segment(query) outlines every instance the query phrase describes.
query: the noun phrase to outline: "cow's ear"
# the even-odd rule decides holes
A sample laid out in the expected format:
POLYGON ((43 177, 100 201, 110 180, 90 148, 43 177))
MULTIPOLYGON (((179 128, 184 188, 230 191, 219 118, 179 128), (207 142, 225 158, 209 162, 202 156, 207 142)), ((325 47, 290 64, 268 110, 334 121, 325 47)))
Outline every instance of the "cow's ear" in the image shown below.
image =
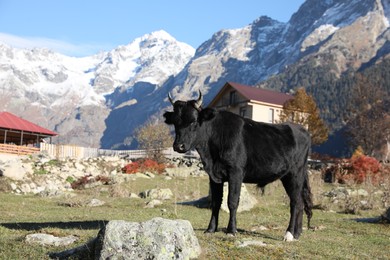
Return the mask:
POLYGON ((165 123, 167 124, 171 124, 175 123, 173 121, 174 112, 165 112, 163 115, 163 116, 165 119, 165 123))
POLYGON ((207 109, 203 109, 199 114, 199 121, 201 125, 204 121, 212 120, 211 119, 215 117, 216 113, 216 110, 211 108, 205 108, 207 109))

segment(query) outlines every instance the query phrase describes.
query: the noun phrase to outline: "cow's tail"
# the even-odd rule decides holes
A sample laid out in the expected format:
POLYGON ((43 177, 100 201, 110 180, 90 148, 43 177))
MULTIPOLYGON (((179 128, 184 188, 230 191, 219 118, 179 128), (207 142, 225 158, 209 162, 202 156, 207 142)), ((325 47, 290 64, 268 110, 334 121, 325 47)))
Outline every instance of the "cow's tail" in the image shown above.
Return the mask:
POLYGON ((307 168, 308 167, 304 167, 306 168, 304 174, 304 180, 302 192, 302 196, 304 204, 304 210, 307 216, 308 224, 308 229, 311 229, 310 221, 312 217, 313 213, 312 212, 313 205, 312 198, 311 187, 310 189, 309 178, 307 168))

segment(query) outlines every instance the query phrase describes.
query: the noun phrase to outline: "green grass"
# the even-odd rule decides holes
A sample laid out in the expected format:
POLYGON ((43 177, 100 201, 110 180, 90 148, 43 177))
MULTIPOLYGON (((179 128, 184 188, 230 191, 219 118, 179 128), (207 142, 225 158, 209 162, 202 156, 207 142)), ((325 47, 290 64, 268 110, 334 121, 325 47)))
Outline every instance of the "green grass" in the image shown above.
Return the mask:
MULTIPOLYGON (((0 192, 0 259, 48 259, 48 252, 57 252, 83 244, 96 236, 99 230, 107 221, 118 219, 137 222, 159 217, 174 219, 186 219, 190 221, 194 229, 202 249, 201 259, 390 259, 389 249, 390 241, 390 226, 386 224, 360 222, 355 219, 374 218, 383 213, 382 209, 367 211, 361 211, 361 215, 341 214, 337 209, 330 211, 315 210, 311 224, 319 228, 315 231, 304 230, 299 241, 288 243, 282 241, 289 218, 289 210, 288 201, 281 184, 277 182, 266 188, 266 195, 262 197, 258 195, 254 186, 249 186, 249 191, 256 195, 259 203, 254 209, 237 215, 239 233, 235 237, 226 235, 223 231, 228 221, 228 214, 221 211, 219 232, 213 234, 204 234, 211 214, 211 210, 176 204, 176 202, 195 200, 208 194, 208 177, 175 178, 167 181, 162 175, 150 180, 141 178, 122 184, 117 188, 129 192, 137 193, 152 188, 170 188, 175 195, 172 200, 164 201, 163 205, 153 208, 144 208, 147 199, 132 199, 125 197, 112 197, 109 186, 101 186, 93 189, 77 191, 75 197, 44 198, 33 195, 18 195, 0 192), (64 247, 48 247, 25 243, 25 236, 37 232, 49 233, 58 236, 76 235, 80 238, 76 245, 64 247), (88 207, 80 206, 70 207, 64 206, 64 202, 68 202, 72 205, 80 205, 94 197, 107 202, 102 207, 88 207), (263 241, 267 246, 252 246, 241 248, 236 243, 247 239, 263 241), (267 230, 259 229, 266 226, 267 230)), ((332 187, 323 184, 319 184, 313 187, 314 195, 332 187)), ((314 201, 322 201, 318 197, 314 201)))

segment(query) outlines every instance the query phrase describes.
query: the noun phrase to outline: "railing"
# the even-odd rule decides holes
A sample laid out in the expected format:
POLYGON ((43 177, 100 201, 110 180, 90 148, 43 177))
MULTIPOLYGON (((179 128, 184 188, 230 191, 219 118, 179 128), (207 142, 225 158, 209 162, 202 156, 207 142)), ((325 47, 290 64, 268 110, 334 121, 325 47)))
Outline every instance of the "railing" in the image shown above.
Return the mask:
POLYGON ((40 143, 40 151, 44 151, 50 155, 55 157, 59 159, 66 158, 80 158, 93 157, 97 157, 98 155, 98 149, 96 148, 87 148, 74 145, 62 145, 56 144, 40 143))
POLYGON ((14 154, 17 155, 27 155, 39 152, 40 150, 39 148, 27 146, 22 146, 7 144, 0 144, 0 153, 14 154))
MULTIPOLYGON (((90 158, 102 156, 126 156, 131 159, 145 158, 148 154, 148 150, 113 150, 93 148, 82 147, 74 145, 62 145, 56 144, 40 143, 40 148, 33 147, 27 146, 23 146, 4 144, 0 144, 0 153, 14 154, 17 155, 28 155, 40 152, 44 152, 58 159, 73 158, 79 159, 86 158, 90 158)), ((164 156, 169 158, 176 157, 182 157, 195 158, 199 155, 195 152, 189 152, 185 154, 181 154, 174 152, 172 148, 167 148, 161 151, 164 155, 164 156)))
MULTIPOLYGON (((145 158, 148 154, 148 150, 111 150, 105 149, 91 148, 81 147, 73 145, 57 145, 53 144, 41 143, 40 146, 40 151, 45 151, 51 156, 55 157, 59 159, 70 158, 78 158, 78 159, 91 157, 108 156, 126 156, 131 159, 145 158)), ((172 148, 167 148, 162 151, 165 157, 171 158, 174 157, 188 157, 192 158, 194 157, 198 157, 197 153, 191 153, 181 154, 174 152, 172 148)))

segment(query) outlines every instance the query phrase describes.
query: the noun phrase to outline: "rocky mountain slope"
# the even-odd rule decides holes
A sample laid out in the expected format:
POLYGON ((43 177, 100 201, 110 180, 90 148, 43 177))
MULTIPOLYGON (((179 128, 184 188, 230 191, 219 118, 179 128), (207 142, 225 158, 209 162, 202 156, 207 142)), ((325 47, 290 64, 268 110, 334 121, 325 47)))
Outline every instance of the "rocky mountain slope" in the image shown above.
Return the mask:
POLYGON ((178 43, 169 37, 148 35, 126 46, 122 46, 108 53, 103 53, 77 60, 77 65, 69 65, 76 58, 65 57, 46 50, 16 50, 2 45, 0 51, 0 80, 3 92, 0 108, 33 119, 38 123, 59 132, 60 136, 57 141, 107 148, 134 149, 133 131, 152 117, 158 117, 169 106, 166 98, 169 91, 175 99, 196 97, 199 89, 205 94, 205 103, 209 102, 227 80, 250 85, 255 85, 287 92, 298 86, 304 86, 313 93, 327 120, 334 111, 328 109, 338 96, 323 96, 327 89, 319 85, 322 74, 338 80, 346 71, 359 71, 374 64, 389 56, 389 33, 390 4, 388 0, 307 0, 286 24, 263 16, 244 28, 218 31, 194 51, 186 45, 178 43), (22 69, 16 62, 20 58, 10 58, 21 53, 26 57, 22 69), (301 80, 304 73, 314 75, 308 80, 301 80), (38 62, 46 62, 50 65, 43 66, 38 62), (171 47, 162 48, 169 42, 171 47), (76 84, 81 77, 82 85, 76 84))
POLYGON ((194 49, 188 45, 177 41, 165 31, 157 31, 137 39, 127 45, 119 47, 109 52, 82 58, 69 57, 44 49, 37 49, 29 50, 12 48, 0 43, 0 75, 1 95, 0 110, 6 110, 55 131, 60 134, 54 142, 75 144, 94 147, 100 147, 100 139, 105 128, 105 119, 116 106, 137 103, 145 91, 151 91, 160 86, 171 76, 179 72, 193 55, 194 49), (114 98, 117 92, 131 93, 131 98, 124 100, 114 98), (137 89, 136 84, 148 84, 148 89, 137 89))
MULTIPOLYGON (((322 93, 327 91, 326 87, 315 91, 316 86, 322 79, 323 71, 318 70, 313 72, 316 76, 312 81, 304 82, 297 80, 294 73, 282 74, 301 64, 303 68, 301 74, 317 68, 331 72, 333 76, 337 78, 344 72, 348 70, 356 71, 389 54, 389 2, 376 0, 358 0, 348 1, 344 0, 324 1, 307 0, 291 18, 288 23, 282 23, 267 17, 261 17, 248 26, 240 29, 219 31, 197 49, 195 55, 178 75, 168 80, 158 92, 154 93, 156 98, 150 99, 145 103, 146 107, 139 106, 125 107, 110 114, 108 118, 110 122, 125 121, 129 124, 120 126, 110 123, 102 139, 102 145, 106 147, 123 143, 120 136, 131 133, 135 126, 141 122, 132 121, 128 116, 141 113, 146 108, 158 107, 157 113, 169 105, 166 98, 168 91, 177 99, 186 99, 196 96, 199 90, 206 94, 205 103, 209 102, 216 94, 226 81, 233 81, 251 85, 258 85, 287 92, 298 86, 303 86, 311 90, 317 100, 321 102, 320 107, 325 108, 331 106, 337 96, 322 98, 322 93), (118 137, 113 134, 120 133, 118 137)), ((152 114, 149 110, 143 118, 147 118, 152 114)), ((334 111, 323 111, 331 115, 334 111)))

